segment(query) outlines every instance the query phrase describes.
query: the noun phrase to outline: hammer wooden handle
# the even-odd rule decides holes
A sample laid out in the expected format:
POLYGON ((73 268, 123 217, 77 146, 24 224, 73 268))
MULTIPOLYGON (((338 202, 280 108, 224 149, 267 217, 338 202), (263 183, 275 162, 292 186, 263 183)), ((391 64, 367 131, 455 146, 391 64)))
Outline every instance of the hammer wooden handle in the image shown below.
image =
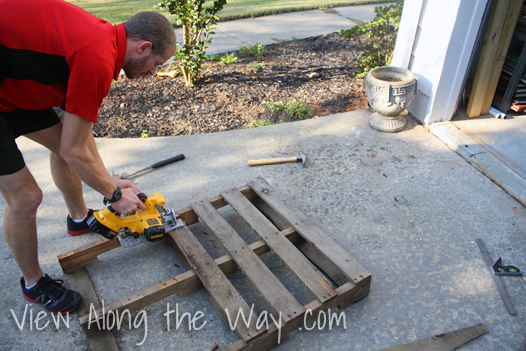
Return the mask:
POLYGON ((279 163, 292 162, 297 162, 302 160, 297 157, 289 157, 285 158, 275 158, 269 159, 249 160, 247 165, 251 166, 262 165, 279 163))
POLYGON ((156 75, 159 76, 167 76, 173 78, 177 75, 178 72, 175 69, 174 71, 166 72, 157 72, 156 75))

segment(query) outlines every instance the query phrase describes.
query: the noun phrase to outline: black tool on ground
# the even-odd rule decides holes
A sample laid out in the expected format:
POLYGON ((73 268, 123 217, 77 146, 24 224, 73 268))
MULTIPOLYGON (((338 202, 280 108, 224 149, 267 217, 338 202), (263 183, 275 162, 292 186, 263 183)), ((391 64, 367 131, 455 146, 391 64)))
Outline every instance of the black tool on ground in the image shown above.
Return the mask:
POLYGON ((122 179, 126 179, 132 176, 145 171, 152 169, 160 168, 161 167, 169 164, 175 162, 185 159, 184 153, 162 161, 160 161, 142 169, 132 173, 119 177, 122 179))
POLYGON ((509 265, 503 265, 502 262, 501 258, 498 259, 493 266, 495 276, 496 275, 505 276, 522 276, 523 273, 517 268, 513 266, 509 265))
POLYGON ((480 239, 476 239, 476 242, 479 248, 488 268, 492 274, 494 280, 498 290, 505 305, 510 315, 517 315, 517 311, 516 311, 502 282, 500 275, 494 274, 495 272, 493 265, 494 265, 492 260, 483 241, 480 239))

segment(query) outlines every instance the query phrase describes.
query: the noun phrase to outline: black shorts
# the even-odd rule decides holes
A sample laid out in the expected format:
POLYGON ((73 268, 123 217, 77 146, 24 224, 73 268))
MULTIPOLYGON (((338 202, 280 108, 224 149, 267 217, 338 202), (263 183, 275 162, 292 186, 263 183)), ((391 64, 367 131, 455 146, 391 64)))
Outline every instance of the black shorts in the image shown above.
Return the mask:
POLYGON ((22 135, 49 128, 60 122, 60 119, 53 109, 49 109, 37 111, 25 110, 20 108, 8 113, 0 111, 0 175, 7 175, 15 173, 21 170, 25 165, 23 157, 15 141, 16 138, 22 135))

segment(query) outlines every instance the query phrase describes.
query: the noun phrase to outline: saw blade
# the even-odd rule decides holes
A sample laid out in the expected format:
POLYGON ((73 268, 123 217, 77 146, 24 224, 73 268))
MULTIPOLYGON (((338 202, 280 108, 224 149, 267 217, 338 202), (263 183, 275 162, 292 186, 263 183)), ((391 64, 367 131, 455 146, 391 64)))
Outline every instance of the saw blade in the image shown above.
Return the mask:
POLYGON ((181 228, 185 225, 181 217, 174 212, 173 209, 165 209, 165 211, 162 215, 162 222, 166 232, 167 233, 173 230, 181 228))
POLYGON ((123 247, 131 247, 147 242, 146 236, 142 235, 138 235, 137 238, 131 235, 126 236, 119 234, 118 239, 123 247))

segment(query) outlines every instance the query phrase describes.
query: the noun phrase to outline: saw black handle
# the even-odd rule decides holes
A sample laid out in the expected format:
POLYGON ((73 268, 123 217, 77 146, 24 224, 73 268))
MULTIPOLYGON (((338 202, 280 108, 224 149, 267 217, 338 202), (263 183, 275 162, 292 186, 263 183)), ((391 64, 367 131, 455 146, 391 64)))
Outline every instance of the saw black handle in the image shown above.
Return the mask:
POLYGON ((153 169, 158 168, 171 163, 182 160, 185 158, 184 154, 180 154, 171 158, 155 163, 150 166, 153 169))

